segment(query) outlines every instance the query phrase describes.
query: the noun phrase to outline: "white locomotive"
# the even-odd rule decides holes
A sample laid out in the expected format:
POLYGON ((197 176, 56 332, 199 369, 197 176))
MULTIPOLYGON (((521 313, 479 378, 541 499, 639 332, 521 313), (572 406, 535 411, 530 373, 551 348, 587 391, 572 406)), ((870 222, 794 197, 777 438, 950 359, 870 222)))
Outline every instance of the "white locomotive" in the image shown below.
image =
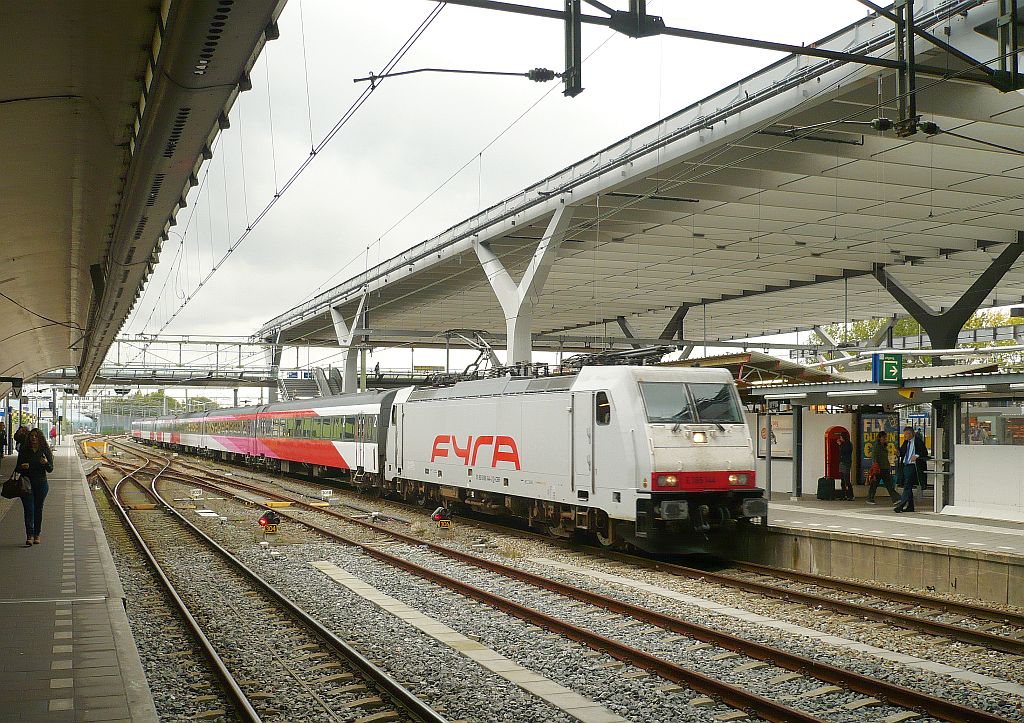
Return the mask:
MULTIPOLYGON (((588 366, 575 375, 525 379, 509 377, 459 383, 447 388, 411 388, 209 413, 212 428, 196 444, 194 435, 174 436, 175 419, 139 421, 132 430, 136 437, 175 447, 208 450, 220 457, 260 458, 291 471, 303 469, 316 476, 342 476, 363 488, 433 507, 438 504, 490 514, 517 517, 560 536, 589 531, 604 545, 630 544, 649 551, 678 552, 708 549, 708 539, 727 532, 736 521, 762 517, 768 509, 761 489, 756 488, 751 439, 732 378, 725 370, 654 367, 588 366), (320 418, 314 427, 283 423, 275 420, 320 418), (236 429, 239 436, 225 443, 224 429, 236 429), (252 423, 231 425, 232 417, 252 423), (157 437, 149 429, 168 429, 157 437)), ((189 415, 189 429, 205 415, 189 415)))

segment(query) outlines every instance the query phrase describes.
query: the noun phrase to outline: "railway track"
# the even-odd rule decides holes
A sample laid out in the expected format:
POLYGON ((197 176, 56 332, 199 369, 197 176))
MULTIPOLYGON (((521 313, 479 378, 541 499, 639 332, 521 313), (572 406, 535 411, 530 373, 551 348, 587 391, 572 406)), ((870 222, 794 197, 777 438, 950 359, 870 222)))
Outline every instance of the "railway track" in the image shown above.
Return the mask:
POLYGON ((226 721, 251 720, 238 712, 208 652, 201 647, 194 630, 183 615, 124 520, 124 511, 116 505, 110 487, 100 471, 93 471, 88 478, 94 491, 96 506, 126 593, 128 617, 160 716, 166 719, 216 719, 226 721), (175 668, 173 672, 166 669, 166 650, 174 650, 175 668), (154 631, 158 631, 162 643, 160 649, 151 644, 154 631))
MULTIPOLYGON (((621 615, 789 670, 796 671, 865 695, 883 698, 890 703, 946 720, 996 721, 1004 718, 915 690, 863 675, 811 658, 740 638, 667 614, 440 545, 314 504, 296 494, 286 494, 230 476, 217 475, 189 463, 178 461, 175 465, 199 472, 197 483, 224 495, 233 494, 231 488, 296 506, 308 513, 328 516, 345 524, 382 534, 409 545, 419 546, 465 565, 488 571, 567 598, 621 615)), ((452 578, 346 534, 283 511, 284 516, 299 522, 332 539, 358 547, 373 558, 402 569, 571 638, 610 652, 616 657, 703 692, 771 720, 805 720, 800 711, 780 710, 764 702, 743 699, 743 692, 724 688, 721 681, 708 681, 695 671, 682 669, 677 665, 531 609, 514 601, 452 578)))
POLYGON ((400 720, 441 723, 446 719, 398 683, 394 678, 315 620, 183 516, 161 496, 156 484, 170 465, 170 459, 158 464, 152 458, 132 469, 110 458, 106 461, 124 476, 108 490, 123 522, 145 554, 221 680, 242 721, 297 720, 357 721, 368 716, 377 721, 400 720), (124 497, 145 494, 150 500, 143 509, 158 507, 165 513, 151 519, 133 518, 130 511, 138 502, 126 502, 124 497), (201 554, 192 553, 191 565, 173 561, 192 540, 200 542, 201 554), (214 583, 215 590, 196 590, 192 577, 214 583), (274 680, 285 681, 288 688, 268 691, 274 680), (223 616, 228 611, 233 614, 233 622, 225 626, 223 616), (138 479, 143 475, 151 478, 148 487, 138 479), (182 531, 190 542, 182 544, 182 531), (244 645, 234 638, 244 637, 244 645))
MULTIPOLYGON (((541 541, 567 549, 688 579, 707 581, 744 592, 852 616, 972 645, 976 645, 1015 655, 1024 655, 1024 614, 977 603, 957 601, 921 592, 904 590, 754 564, 731 561, 727 570, 717 571, 653 559, 649 557, 588 546, 472 517, 467 519, 473 526, 500 534, 541 541), (973 626, 931 619, 928 615, 938 612, 978 621, 973 626), (995 632, 985 623, 994 623, 1009 629, 1007 633, 995 632), (862 599, 861 601, 835 597, 836 592, 862 599), (814 586, 818 591, 795 588, 793 584, 814 586), (899 617, 893 615, 893 605, 901 607, 899 617)), ((424 510, 405 503, 388 500, 389 504, 422 516, 424 510)), ((186 465, 201 474, 209 473, 208 469, 182 461, 186 465)), ((306 496, 303 490, 292 488, 294 494, 306 496)))

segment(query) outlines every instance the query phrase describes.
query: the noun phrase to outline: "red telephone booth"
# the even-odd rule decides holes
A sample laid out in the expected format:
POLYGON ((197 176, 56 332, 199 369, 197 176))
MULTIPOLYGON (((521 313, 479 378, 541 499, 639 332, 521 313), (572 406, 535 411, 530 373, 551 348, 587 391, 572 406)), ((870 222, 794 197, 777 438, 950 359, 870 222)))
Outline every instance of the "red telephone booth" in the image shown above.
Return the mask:
POLYGON ((824 464, 825 470, 824 477, 837 480, 841 479, 839 464, 840 445, 844 434, 849 437, 849 430, 842 426, 833 426, 826 430, 825 435, 825 455, 824 464))

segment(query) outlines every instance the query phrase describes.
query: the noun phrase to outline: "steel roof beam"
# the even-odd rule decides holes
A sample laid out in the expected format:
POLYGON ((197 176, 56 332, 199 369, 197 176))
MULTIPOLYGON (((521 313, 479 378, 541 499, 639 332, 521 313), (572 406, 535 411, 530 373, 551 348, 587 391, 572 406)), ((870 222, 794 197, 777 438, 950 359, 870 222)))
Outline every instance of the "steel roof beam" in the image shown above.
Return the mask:
MULTIPOLYGON (((940 49, 961 60, 971 67, 977 67, 988 75, 993 75, 995 71, 969 55, 963 52, 929 32, 915 26, 913 30, 913 34, 926 40, 940 49)), ((869 0, 856 0, 871 9, 880 16, 884 17, 894 22, 900 22, 899 16, 869 0)))
MULTIPOLYGON (((621 315, 616 317, 616 321, 623 333, 625 337, 632 339, 636 337, 637 335, 629 322, 625 316, 621 315)), ((633 349, 638 349, 643 348, 643 345, 638 343, 631 344, 633 349)))
POLYGON ((660 336, 661 339, 668 340, 678 336, 679 339, 683 339, 685 335, 684 323, 686 315, 691 308, 691 304, 682 304, 674 311, 672 316, 660 336))
MULTIPOLYGON (((1004 249, 976 279, 957 301, 944 312, 937 311, 913 292, 909 287, 893 277, 891 273, 882 266, 876 266, 872 274, 888 293, 918 322, 928 335, 932 348, 955 348, 959 334, 967 320, 977 311, 1024 251, 1024 231, 1018 231, 1016 243, 1008 244, 1004 249)), ((943 364, 944 360, 939 359, 936 363, 943 364)))
MULTIPOLYGON (((779 52, 793 55, 813 57, 845 63, 852 63, 897 70, 906 68, 906 62, 856 53, 845 52, 810 46, 797 45, 666 26, 662 24, 657 25, 657 32, 645 32, 644 35, 667 35, 673 37, 779 52)), ((571 15, 564 11, 540 8, 490 0, 446 0, 449 4, 514 13, 566 21, 571 15)), ((622 28, 615 18, 573 13, 571 18, 580 23, 607 27, 622 32, 622 28)), ((914 63, 917 73, 938 77, 948 77, 953 73, 949 69, 914 63)), ((959 75, 977 82, 991 82, 989 77, 980 73, 969 72, 959 75)), ((443 2, 444 0, 429 0, 433 2, 443 2)))

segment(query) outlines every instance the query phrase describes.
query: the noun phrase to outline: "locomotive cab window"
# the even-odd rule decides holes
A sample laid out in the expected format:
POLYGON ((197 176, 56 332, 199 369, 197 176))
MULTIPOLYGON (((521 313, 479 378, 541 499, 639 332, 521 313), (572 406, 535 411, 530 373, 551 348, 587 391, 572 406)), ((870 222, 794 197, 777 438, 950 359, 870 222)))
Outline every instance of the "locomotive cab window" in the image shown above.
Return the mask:
POLYGON ((647 413, 648 422, 673 424, 686 423, 721 423, 736 424, 743 423, 738 398, 731 385, 718 383, 640 382, 641 393, 647 413))
POLYGON ((607 393, 602 391, 595 394, 595 420, 598 425, 608 425, 611 420, 611 407, 607 393))
POLYGON ((676 382, 640 382, 639 384, 649 423, 666 423, 670 424, 687 423, 695 421, 685 384, 676 382))
POLYGON ((732 385, 715 383, 689 383, 688 387, 692 396, 697 417, 701 422, 738 424, 743 422, 737 398, 732 385))

